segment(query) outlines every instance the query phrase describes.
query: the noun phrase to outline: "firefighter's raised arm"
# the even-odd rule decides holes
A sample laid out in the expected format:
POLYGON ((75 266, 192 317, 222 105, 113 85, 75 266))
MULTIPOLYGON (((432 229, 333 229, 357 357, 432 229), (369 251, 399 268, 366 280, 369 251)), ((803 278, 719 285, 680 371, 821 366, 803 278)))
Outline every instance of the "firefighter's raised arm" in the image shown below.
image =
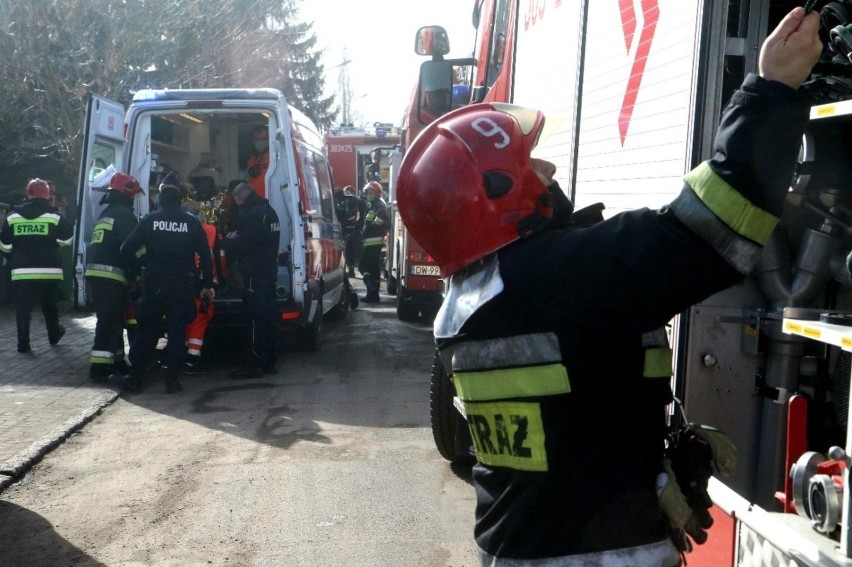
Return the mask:
POLYGON ((823 47, 818 34, 820 19, 819 12, 805 13, 804 7, 796 7, 785 17, 763 43, 759 59, 759 75, 766 79, 780 82, 796 89, 806 80, 820 56, 823 47))

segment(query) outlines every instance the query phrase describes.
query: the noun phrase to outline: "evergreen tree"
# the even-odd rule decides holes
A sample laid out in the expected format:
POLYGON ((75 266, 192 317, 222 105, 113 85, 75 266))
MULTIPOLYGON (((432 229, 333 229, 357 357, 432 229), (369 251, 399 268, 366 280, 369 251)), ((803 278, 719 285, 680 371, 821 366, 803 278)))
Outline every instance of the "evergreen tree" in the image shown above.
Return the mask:
POLYGON ((325 80, 311 25, 298 22, 297 0, 1 0, 0 5, 0 51, 4 58, 0 75, 0 177, 9 186, 0 188, 0 200, 10 200, 9 192, 21 192, 28 176, 52 177, 67 193, 75 183, 79 164, 82 121, 88 91, 128 104, 134 91, 143 88, 270 87, 282 89, 291 103, 321 125, 332 122, 334 97, 322 98, 325 80))

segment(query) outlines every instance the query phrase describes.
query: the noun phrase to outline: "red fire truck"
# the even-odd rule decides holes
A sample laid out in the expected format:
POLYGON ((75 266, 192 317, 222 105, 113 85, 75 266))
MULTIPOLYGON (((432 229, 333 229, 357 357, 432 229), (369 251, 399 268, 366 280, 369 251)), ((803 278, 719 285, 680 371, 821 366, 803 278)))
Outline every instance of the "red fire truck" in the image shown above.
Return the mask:
POLYGON ((332 169, 333 183, 338 187, 353 186, 359 194, 361 189, 367 182, 365 175, 366 167, 370 160, 370 153, 381 147, 381 182, 384 188, 388 189, 390 174, 389 150, 400 144, 399 130, 389 124, 376 123, 372 127, 362 128, 339 126, 331 128, 325 135, 325 144, 328 160, 332 169))
MULTIPOLYGON (((852 64, 851 60, 852 1, 819 2, 827 52, 804 88, 815 100, 784 214, 756 270, 746 281, 705 300, 672 320, 673 388, 691 422, 712 425, 728 433, 739 449, 737 474, 710 483, 716 521, 708 542, 689 555, 689 566, 852 565, 852 490, 846 490, 852 445, 849 393, 852 364, 852 287, 845 260, 852 246, 852 64)), ((722 108, 747 73, 756 70, 760 44, 783 16, 800 2, 784 0, 594 0, 474 0, 473 17, 476 33, 473 61, 460 81, 456 68, 464 61, 443 59, 446 31, 433 25, 419 30, 416 45, 433 58, 422 65, 417 101, 408 120, 426 122, 452 109, 451 97, 429 96, 449 92, 460 84, 469 86, 469 102, 507 102, 543 109, 554 131, 533 154, 558 165, 557 180, 579 208, 603 201, 607 215, 639 207, 662 207, 682 188, 682 175, 713 154, 713 137, 722 108)), ((450 378, 436 357, 432 380, 432 425, 437 449, 450 461, 471 462, 463 405, 455 396, 450 378)))
MULTIPOLYGON (((405 226, 397 209, 396 194, 396 180, 403 153, 399 149, 391 154, 391 176, 389 206, 389 214, 391 218, 391 229, 389 234, 386 261, 386 272, 388 293, 397 297, 397 316, 401 321, 415 321, 421 316, 429 321, 433 319, 442 302, 443 284, 440 278, 440 270, 436 262, 411 236, 405 226)), ((406 127, 404 138, 408 144, 423 127, 419 127, 414 132, 406 127)))

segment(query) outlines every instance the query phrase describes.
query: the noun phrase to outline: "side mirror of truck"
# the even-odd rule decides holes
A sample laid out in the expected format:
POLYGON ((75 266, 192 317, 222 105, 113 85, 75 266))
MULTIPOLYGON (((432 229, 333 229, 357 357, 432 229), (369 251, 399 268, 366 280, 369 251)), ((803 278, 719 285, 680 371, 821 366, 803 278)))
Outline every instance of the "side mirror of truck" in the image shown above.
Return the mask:
POLYGON ((418 86, 418 118, 422 123, 427 124, 448 112, 452 109, 453 95, 453 62, 446 60, 434 60, 421 63, 418 86))
POLYGON ((440 58, 449 53, 450 49, 448 35, 445 29, 440 26, 425 26, 418 29, 415 38, 415 53, 418 55, 428 55, 436 58, 440 58))

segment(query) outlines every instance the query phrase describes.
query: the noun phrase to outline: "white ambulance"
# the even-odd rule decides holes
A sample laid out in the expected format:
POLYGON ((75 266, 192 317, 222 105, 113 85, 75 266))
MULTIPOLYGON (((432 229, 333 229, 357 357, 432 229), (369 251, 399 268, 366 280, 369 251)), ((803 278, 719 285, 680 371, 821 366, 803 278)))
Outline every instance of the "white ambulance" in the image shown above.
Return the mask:
MULTIPOLYGON (((157 208, 158 185, 165 174, 171 171, 205 192, 202 204, 212 222, 222 225, 230 187, 247 179, 248 161, 254 151, 251 141, 252 131, 259 127, 267 128, 269 143, 269 164, 264 178, 265 196, 277 213, 281 222, 276 307, 283 330, 295 330, 302 347, 313 351, 320 346, 323 315, 341 319, 349 310, 349 290, 344 268, 344 243, 341 228, 335 216, 331 176, 321 137, 308 117, 289 105, 280 91, 273 89, 198 89, 190 90, 144 90, 137 92, 126 112, 121 104, 93 95, 88 103, 78 187, 79 216, 75 241, 75 306, 87 305, 86 283, 83 274, 89 240, 102 207, 105 173, 116 169, 133 175, 146 191, 136 199, 135 210, 140 217, 157 208)), ((216 315, 211 325, 236 326, 245 320, 238 273, 228 273, 216 298, 216 315)))

